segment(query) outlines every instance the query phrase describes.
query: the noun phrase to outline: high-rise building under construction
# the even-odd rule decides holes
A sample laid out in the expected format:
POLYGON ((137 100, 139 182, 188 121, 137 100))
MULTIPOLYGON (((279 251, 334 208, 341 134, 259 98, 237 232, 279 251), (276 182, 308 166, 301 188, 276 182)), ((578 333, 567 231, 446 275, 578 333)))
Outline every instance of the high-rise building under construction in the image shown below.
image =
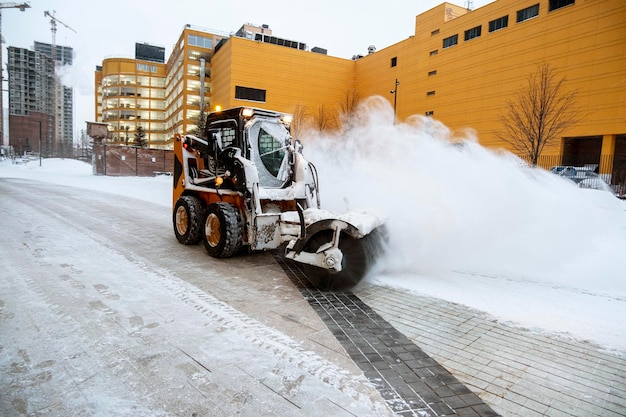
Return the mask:
POLYGON ((35 152, 47 157, 56 156, 66 156, 71 154, 73 141, 73 91, 71 87, 63 85, 58 76, 58 68, 73 64, 73 48, 36 42, 32 50, 23 48, 8 47, 9 101, 9 130, 10 144, 16 153, 35 152))

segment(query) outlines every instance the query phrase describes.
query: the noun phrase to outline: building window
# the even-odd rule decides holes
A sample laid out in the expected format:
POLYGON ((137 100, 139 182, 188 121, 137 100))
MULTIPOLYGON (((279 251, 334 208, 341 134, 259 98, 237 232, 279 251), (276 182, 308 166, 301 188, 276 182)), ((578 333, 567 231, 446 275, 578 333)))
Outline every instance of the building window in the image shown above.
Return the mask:
POLYGON ((444 39, 443 42, 443 47, 444 49, 452 46, 457 44, 458 42, 458 34, 456 34, 454 35, 444 39))
POLYGON ((195 46, 210 49, 212 48, 212 39, 201 36, 193 35, 190 34, 188 37, 188 44, 191 46, 195 46))
POLYGON ((467 41, 474 38, 482 36, 481 35, 481 27, 483 26, 478 26, 471 29, 465 31, 464 36, 464 40, 467 41))
POLYGON ((236 86, 235 99, 243 100, 247 100, 261 102, 266 102, 266 90, 252 88, 239 86, 236 86))
POLYGON ((431 33, 431 36, 435 36, 435 35, 439 34, 440 30, 439 29, 435 29, 437 30, 433 30, 431 33))
POLYGON ((428 96, 434 96, 435 94, 435 90, 431 90, 433 91, 429 91, 425 94, 428 96))
POLYGON ((397 65, 397 57, 393 57, 392 59, 391 57, 391 67, 396 67, 397 65))
POLYGON ((492 32, 500 29, 505 28, 508 26, 508 15, 507 15, 500 18, 493 20, 489 22, 489 32, 492 32))
POLYGON ((432 50, 434 51, 430 51, 429 55, 432 56, 434 56, 438 54, 438 50, 432 50))
POLYGON ((434 111, 428 111, 424 114, 429 117, 434 115, 434 111))
POLYGON ((575 0, 550 0, 549 3, 549 11, 551 11, 570 5, 575 4, 575 0))
POLYGON ((517 18, 516 22, 519 23, 521 22, 532 18, 538 16, 539 12, 539 4, 537 4, 527 8, 517 11, 517 18))
POLYGON ((433 76, 437 74, 437 70, 431 70, 433 71, 429 71, 428 74, 429 78, 431 76, 433 76))

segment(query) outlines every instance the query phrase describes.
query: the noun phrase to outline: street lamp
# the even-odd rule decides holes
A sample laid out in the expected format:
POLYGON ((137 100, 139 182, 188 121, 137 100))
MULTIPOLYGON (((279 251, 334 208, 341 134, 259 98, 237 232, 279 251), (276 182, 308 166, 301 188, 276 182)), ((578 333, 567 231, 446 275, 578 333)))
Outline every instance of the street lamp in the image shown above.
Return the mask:
POLYGON ((4 81, 3 73, 2 44, 3 40, 2 35, 2 27, 1 22, 2 16, 1 9, 8 8, 17 8, 23 12, 27 8, 31 7, 28 2, 19 3, 9 2, 0 3, 0 144, 4 146, 4 121, 3 98, 3 91, 2 85, 4 81))
POLYGON ((42 126, 41 121, 35 121, 39 126, 39 165, 41 168, 42 164, 42 126))
POLYGON ((397 92, 399 84, 399 82, 397 78, 395 81, 395 89, 391 90, 390 93, 394 95, 394 126, 396 122, 396 117, 397 99, 397 92))

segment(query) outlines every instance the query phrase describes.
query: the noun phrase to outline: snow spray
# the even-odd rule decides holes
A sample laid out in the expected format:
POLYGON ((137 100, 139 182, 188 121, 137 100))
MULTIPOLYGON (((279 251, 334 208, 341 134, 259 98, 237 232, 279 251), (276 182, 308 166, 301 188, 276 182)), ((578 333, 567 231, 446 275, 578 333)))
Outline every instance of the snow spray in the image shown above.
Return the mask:
POLYGON ((432 117, 413 116, 395 124, 392 107, 383 97, 372 97, 363 102, 349 130, 335 136, 319 136, 310 132, 302 138, 305 156, 315 164, 319 173, 322 207, 331 211, 362 210, 384 218, 389 234, 389 248, 374 270, 379 281, 387 274, 436 274, 441 271, 460 271, 464 273, 522 277, 556 284, 624 292, 622 257, 626 250, 626 206, 608 192, 580 189, 568 181, 539 168, 532 168, 510 153, 481 147, 471 129, 455 133, 432 117))

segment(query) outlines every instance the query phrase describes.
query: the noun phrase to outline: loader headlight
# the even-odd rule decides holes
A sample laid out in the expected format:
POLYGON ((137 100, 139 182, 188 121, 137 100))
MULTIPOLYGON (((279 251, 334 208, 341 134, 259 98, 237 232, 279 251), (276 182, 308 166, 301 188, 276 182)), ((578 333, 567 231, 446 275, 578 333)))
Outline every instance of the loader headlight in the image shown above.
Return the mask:
POLYGON ((220 186, 223 184, 223 178, 221 177, 216 177, 215 181, 215 185, 219 187, 220 186))
POLYGON ((246 118, 249 118, 253 116, 254 112, 255 111, 251 108, 244 108, 242 111, 242 116, 246 118))

